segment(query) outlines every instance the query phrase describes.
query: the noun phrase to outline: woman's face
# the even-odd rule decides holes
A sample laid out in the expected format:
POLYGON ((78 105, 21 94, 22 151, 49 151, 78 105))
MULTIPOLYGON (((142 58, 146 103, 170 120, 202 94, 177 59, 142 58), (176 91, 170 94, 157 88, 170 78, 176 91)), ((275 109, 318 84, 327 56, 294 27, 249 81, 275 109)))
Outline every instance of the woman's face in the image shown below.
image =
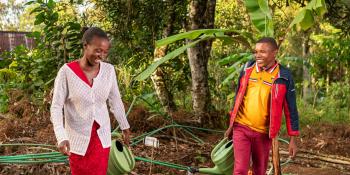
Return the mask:
POLYGON ((84 47, 84 55, 86 58, 90 66, 94 66, 98 65, 100 61, 106 59, 110 47, 110 43, 108 39, 103 38, 99 37, 93 37, 89 44, 85 44, 84 47))

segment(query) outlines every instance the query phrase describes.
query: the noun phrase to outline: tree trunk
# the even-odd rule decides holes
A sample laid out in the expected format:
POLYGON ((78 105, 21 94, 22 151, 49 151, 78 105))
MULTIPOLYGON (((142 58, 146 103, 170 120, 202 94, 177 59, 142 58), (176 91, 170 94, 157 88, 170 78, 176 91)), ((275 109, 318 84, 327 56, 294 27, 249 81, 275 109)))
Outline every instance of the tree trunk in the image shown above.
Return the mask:
MULTIPOLYGON (((155 72, 152 74, 151 78, 158 98, 165 109, 167 113, 171 115, 176 109, 176 105, 173 100, 173 97, 171 93, 167 87, 166 82, 164 77, 165 73, 162 68, 157 68, 155 72)), ((175 0, 169 0, 168 4, 169 14, 167 21, 167 24, 163 31, 163 38, 165 38, 171 35, 173 31, 173 25, 175 18, 175 5, 174 7, 175 0)), ((168 46, 166 45, 158 48, 155 48, 154 55, 154 59, 155 61, 165 56, 167 52, 168 46)))
POLYGON ((306 33, 305 36, 304 40, 303 38, 303 43, 302 45, 303 51, 302 55, 304 60, 303 63, 303 99, 305 103, 309 98, 311 96, 310 93, 310 84, 311 82, 309 70, 306 64, 307 64, 307 57, 309 53, 309 47, 310 49, 309 42, 309 37, 306 33))
MULTIPOLYGON (((212 41, 203 41, 198 44, 194 47, 187 50, 190 65, 192 81, 192 101, 193 109, 195 114, 199 119, 201 124, 206 123, 210 124, 211 120, 209 114, 208 115, 211 105, 210 94, 208 82, 208 72, 207 68, 208 64, 208 57, 209 59, 212 43, 212 41)), ((215 12, 216 0, 192 0, 190 3, 190 7, 189 22, 188 31, 193 30, 207 28, 214 28, 214 20, 215 12)))

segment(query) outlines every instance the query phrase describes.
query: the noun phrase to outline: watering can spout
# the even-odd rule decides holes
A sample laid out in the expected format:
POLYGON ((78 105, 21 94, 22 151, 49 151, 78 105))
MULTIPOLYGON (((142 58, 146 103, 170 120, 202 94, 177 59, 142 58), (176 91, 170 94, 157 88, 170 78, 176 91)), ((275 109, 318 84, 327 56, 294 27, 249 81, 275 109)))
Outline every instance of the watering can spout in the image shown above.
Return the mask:
POLYGON ((233 145, 232 141, 226 138, 225 138, 219 142, 212 151, 211 156, 211 158, 216 167, 212 168, 199 168, 199 172, 204 174, 221 175, 232 175, 233 167, 233 158, 234 160, 233 151, 233 145))
POLYGON ((212 168, 199 168, 199 172, 202 173, 207 174, 218 175, 222 175, 222 173, 218 167, 216 166, 212 168))

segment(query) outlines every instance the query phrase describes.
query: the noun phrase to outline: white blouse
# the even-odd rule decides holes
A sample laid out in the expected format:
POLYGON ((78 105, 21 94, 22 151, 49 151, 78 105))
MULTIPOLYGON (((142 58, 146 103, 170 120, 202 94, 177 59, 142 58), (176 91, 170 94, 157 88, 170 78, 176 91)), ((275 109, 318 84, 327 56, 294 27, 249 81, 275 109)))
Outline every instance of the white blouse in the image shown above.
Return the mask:
POLYGON ((85 155, 90 139, 93 122, 96 121, 101 127, 96 131, 104 148, 110 147, 111 143, 111 130, 109 114, 107 106, 107 100, 108 100, 111 112, 114 114, 122 130, 128 129, 130 127, 125 115, 125 110, 121 98, 117 82, 115 70, 112 64, 100 62, 100 70, 97 76, 93 79, 93 83, 92 87, 90 86, 75 74, 71 68, 66 64, 61 67, 55 80, 54 87, 52 104, 51 105, 51 119, 58 143, 68 139, 70 146, 70 152, 81 155, 85 155), (65 122, 62 121, 64 117, 65 122))

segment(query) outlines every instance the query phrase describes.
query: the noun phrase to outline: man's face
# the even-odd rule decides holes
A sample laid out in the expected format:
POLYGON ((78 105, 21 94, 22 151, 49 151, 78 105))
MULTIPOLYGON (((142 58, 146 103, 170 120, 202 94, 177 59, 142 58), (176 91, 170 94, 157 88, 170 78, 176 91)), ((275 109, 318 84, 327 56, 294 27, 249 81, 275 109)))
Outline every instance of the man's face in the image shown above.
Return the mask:
POLYGON ((110 41, 104 38, 94 37, 93 38, 90 43, 85 45, 84 48, 84 53, 88 61, 89 65, 94 66, 99 64, 99 61, 106 59, 110 46, 110 41))
POLYGON ((269 66, 275 62, 275 58, 277 53, 277 49, 273 49, 269 43, 257 43, 254 51, 254 55, 256 60, 257 65, 260 67, 265 67, 269 66))

